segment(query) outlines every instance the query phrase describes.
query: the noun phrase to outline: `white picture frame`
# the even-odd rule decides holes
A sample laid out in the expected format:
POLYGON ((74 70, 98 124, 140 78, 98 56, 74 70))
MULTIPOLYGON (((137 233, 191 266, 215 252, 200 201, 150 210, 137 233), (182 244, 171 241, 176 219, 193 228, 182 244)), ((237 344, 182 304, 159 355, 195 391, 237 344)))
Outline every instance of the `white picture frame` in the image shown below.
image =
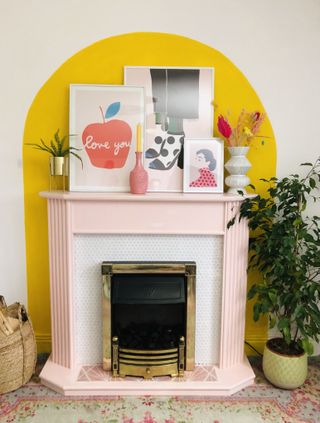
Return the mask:
POLYGON ((148 173, 149 182, 148 192, 183 192, 183 148, 184 138, 193 138, 197 137, 208 138, 213 136, 214 114, 213 102, 214 98, 214 68, 206 67, 124 66, 124 85, 143 86, 145 91, 145 109, 146 113, 145 128, 144 158, 145 168, 148 173))
POLYGON ((143 140, 145 115, 144 110, 144 87, 128 87, 120 85, 70 84, 70 107, 69 122, 70 146, 80 150, 74 150, 81 158, 83 162, 72 156, 70 157, 69 174, 69 191, 92 192, 130 192, 129 175, 135 164, 136 140, 136 127, 140 123, 142 127, 142 144, 143 140))
POLYGON ((224 181, 224 142, 219 138, 199 138, 187 139, 186 137, 184 148, 184 166, 183 191, 187 193, 223 193, 224 181))

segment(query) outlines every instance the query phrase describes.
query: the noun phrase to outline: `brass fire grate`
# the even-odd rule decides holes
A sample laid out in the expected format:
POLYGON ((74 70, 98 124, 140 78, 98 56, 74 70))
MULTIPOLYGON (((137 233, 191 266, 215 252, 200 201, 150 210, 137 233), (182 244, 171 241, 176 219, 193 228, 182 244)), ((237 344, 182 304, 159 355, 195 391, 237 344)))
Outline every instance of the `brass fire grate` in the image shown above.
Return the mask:
MULTIPOLYGON (((147 378, 164 375, 182 376, 184 371, 194 371, 195 355, 195 307, 196 263, 190 262, 102 262, 103 288, 103 370, 111 371, 114 376, 139 376, 147 378), (156 275, 165 277, 158 284, 152 283, 150 290, 145 282, 145 302, 146 306, 150 305, 149 301, 155 293, 161 292, 161 283, 173 287, 171 293, 177 290, 171 279, 174 275, 183 276, 185 284, 185 323, 173 327, 172 323, 163 323, 162 329, 166 330, 166 324, 174 335, 174 340, 163 339, 164 342, 143 342, 131 343, 121 329, 128 329, 131 323, 138 325, 145 322, 126 322, 126 326, 119 326, 116 330, 112 329, 112 314, 117 306, 129 305, 136 302, 141 304, 141 298, 136 297, 136 290, 132 288, 133 282, 126 282, 130 289, 126 290, 126 297, 119 291, 119 287, 124 286, 124 283, 119 284, 119 277, 134 275, 137 281, 137 275, 156 275), (117 301, 112 304, 112 294, 117 301), (165 275, 168 275, 168 281, 166 281, 165 275), (119 293, 121 301, 117 298, 119 293), (149 344, 155 344, 154 348, 149 344)), ((162 341, 162 334, 161 330, 157 332, 162 341)), ((169 301, 173 299, 169 296, 168 304, 174 304, 169 301)), ((161 297, 159 304, 165 299, 161 297)))
POLYGON ((123 377, 128 376, 139 376, 148 379, 157 376, 169 375, 173 377, 179 376, 183 376, 185 365, 185 340, 183 336, 179 339, 179 347, 170 349, 160 350, 140 350, 123 348, 119 347, 119 339, 115 336, 112 340, 112 370, 113 376, 119 376, 123 377))

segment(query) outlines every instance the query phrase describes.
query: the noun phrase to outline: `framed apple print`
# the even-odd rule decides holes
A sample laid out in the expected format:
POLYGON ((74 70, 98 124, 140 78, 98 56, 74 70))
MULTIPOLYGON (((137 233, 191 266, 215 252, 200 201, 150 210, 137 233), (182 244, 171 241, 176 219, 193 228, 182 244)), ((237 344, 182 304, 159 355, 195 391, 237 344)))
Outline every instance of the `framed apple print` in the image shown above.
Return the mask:
POLYGON ((218 138, 210 138, 208 139, 185 139, 184 158, 184 179, 183 177, 184 192, 202 193, 206 192, 217 193, 223 193, 224 165, 224 144, 222 140, 218 138))
POLYGON ((144 91, 142 87, 129 87, 112 85, 70 84, 70 103, 69 132, 74 135, 70 138, 70 146, 81 150, 76 152, 81 157, 83 164, 83 169, 80 161, 70 157, 70 191, 95 192, 130 192, 129 181, 129 175, 135 164, 136 128, 139 123, 144 127, 144 91))
POLYGON ((183 188, 183 160, 184 138, 208 138, 213 136, 213 127, 214 69, 202 67, 138 67, 126 66, 124 70, 124 81, 127 86, 143 86, 145 90, 145 108, 146 112, 144 153, 145 165, 149 178, 149 191, 181 192, 183 188))

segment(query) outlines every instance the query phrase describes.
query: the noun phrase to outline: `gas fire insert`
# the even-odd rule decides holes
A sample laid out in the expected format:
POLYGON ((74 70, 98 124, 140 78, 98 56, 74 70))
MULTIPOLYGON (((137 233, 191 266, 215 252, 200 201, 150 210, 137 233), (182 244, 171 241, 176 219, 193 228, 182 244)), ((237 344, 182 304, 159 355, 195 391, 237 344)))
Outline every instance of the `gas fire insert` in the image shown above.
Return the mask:
POLYGON ((190 262, 103 262, 102 266, 103 284, 103 369, 112 371, 113 376, 140 376, 147 378, 163 375, 182 376, 185 370, 193 370, 195 353, 195 289, 196 263, 190 262))

